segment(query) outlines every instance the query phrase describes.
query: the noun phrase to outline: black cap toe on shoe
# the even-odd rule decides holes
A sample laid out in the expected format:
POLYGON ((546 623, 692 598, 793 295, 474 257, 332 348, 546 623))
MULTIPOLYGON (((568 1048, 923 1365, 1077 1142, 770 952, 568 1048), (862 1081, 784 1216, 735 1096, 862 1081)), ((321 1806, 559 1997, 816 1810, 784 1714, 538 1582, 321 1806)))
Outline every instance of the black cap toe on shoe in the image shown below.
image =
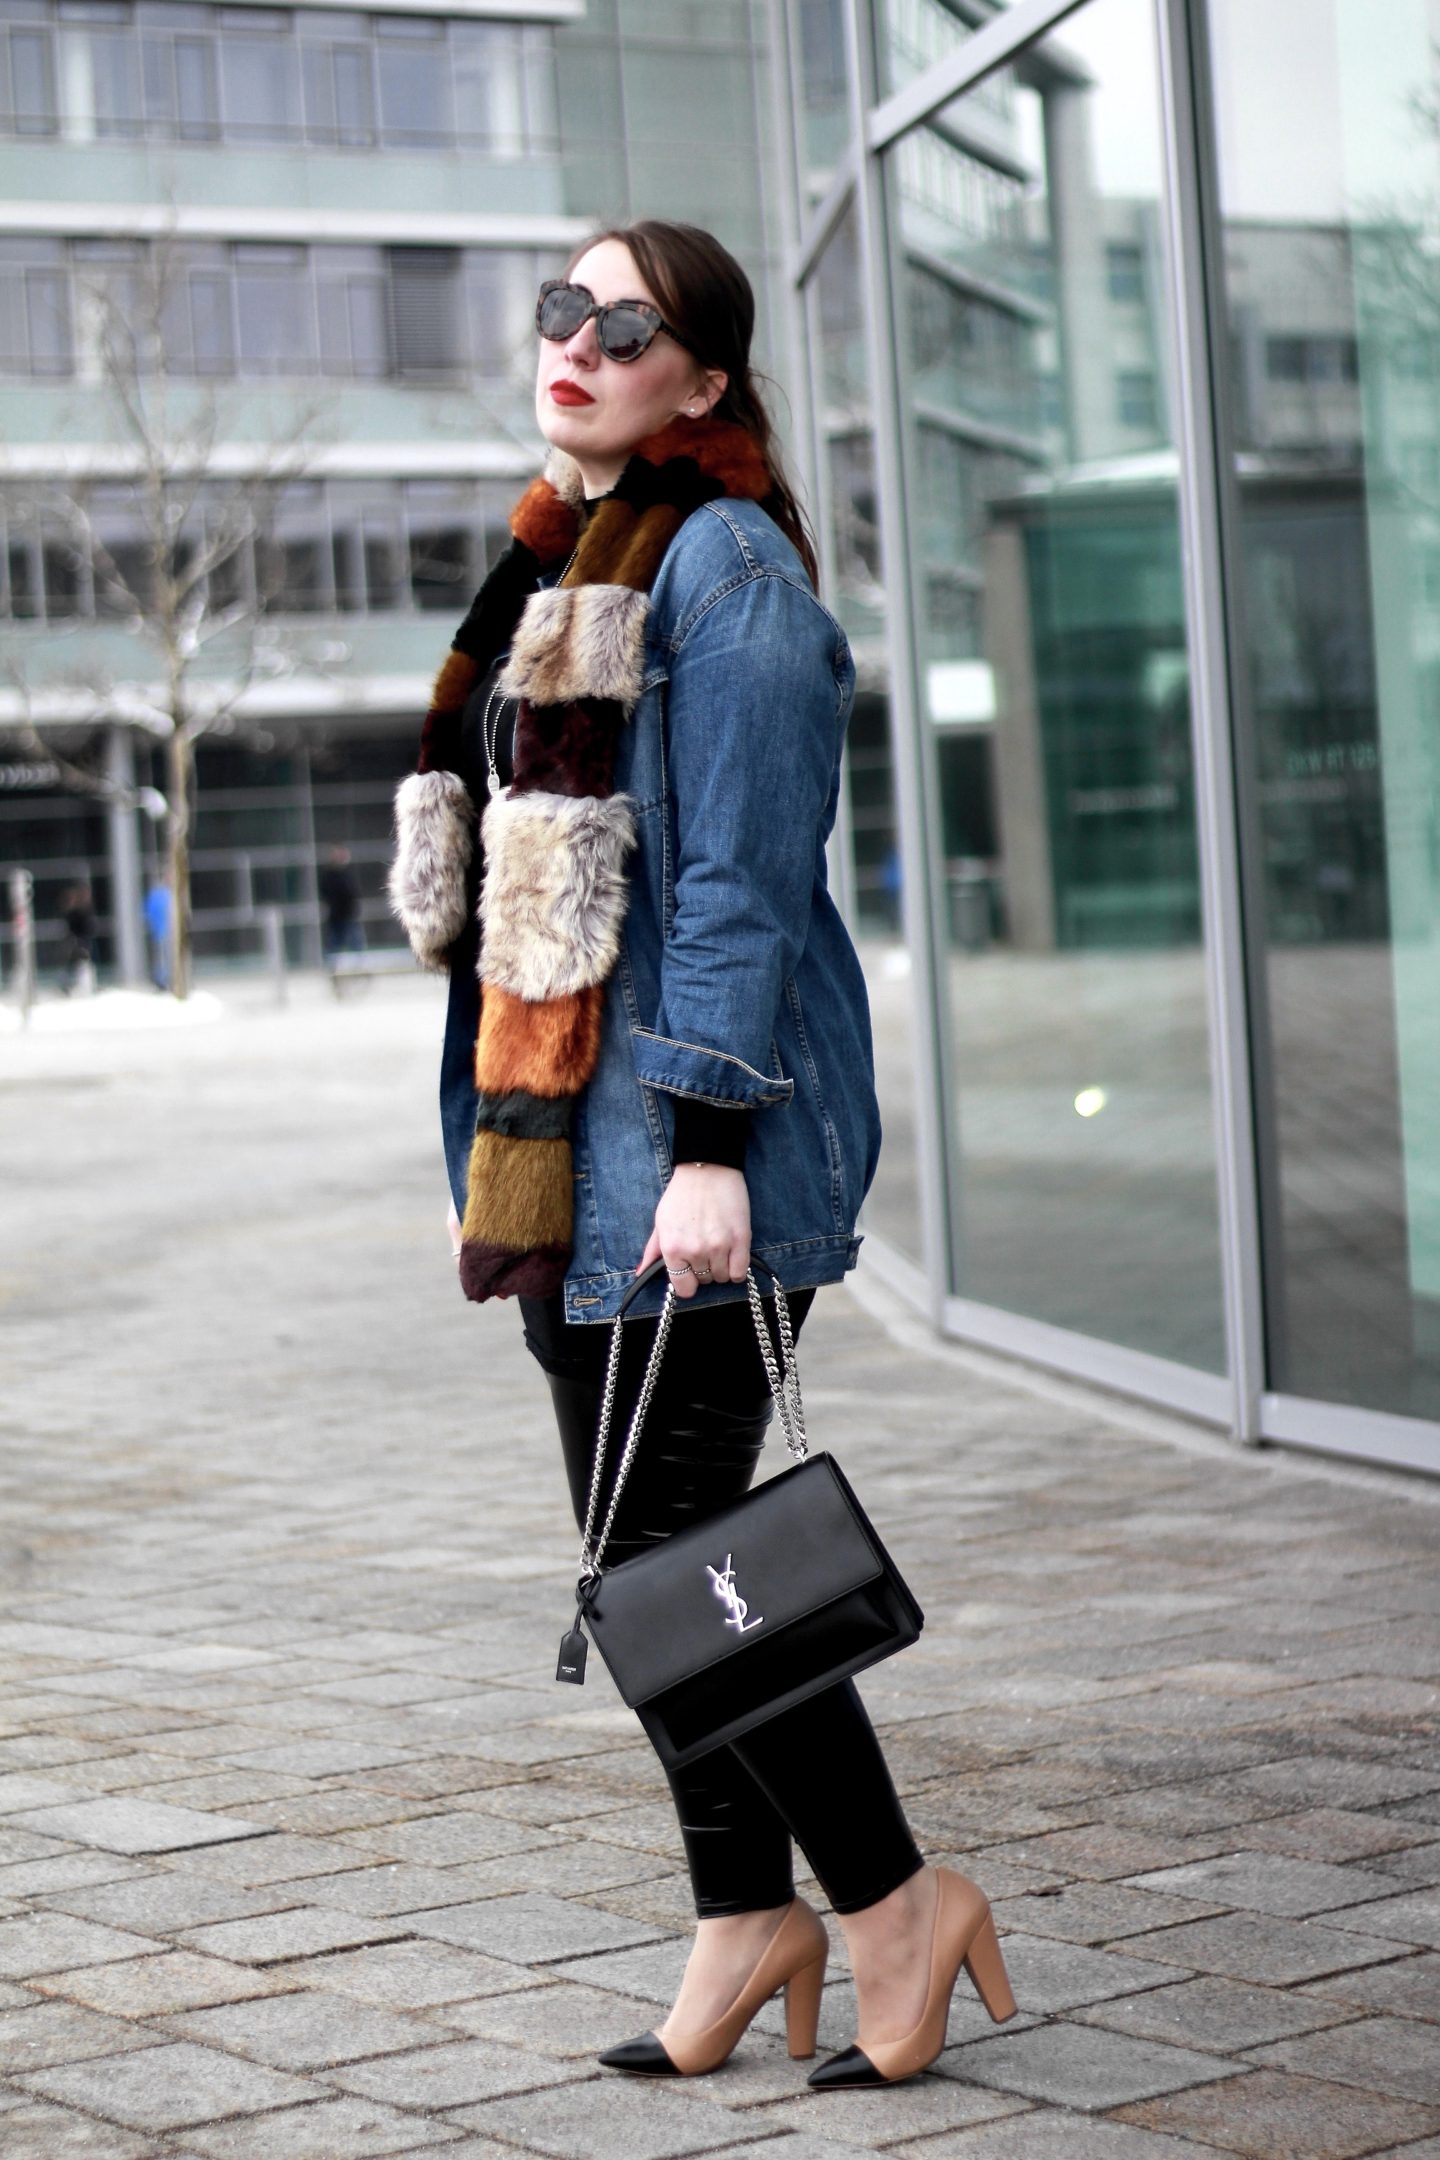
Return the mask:
POLYGON ((859 2047, 854 2045, 829 2058, 809 2074, 807 2082, 810 2087, 820 2089, 835 2089, 881 2085, 888 2082, 859 2047))
POLYGON ((603 2050, 597 2058, 602 2065, 634 2073, 655 2076, 675 2076, 680 2074, 658 2037, 651 2031, 638 2037, 618 2044, 603 2050))

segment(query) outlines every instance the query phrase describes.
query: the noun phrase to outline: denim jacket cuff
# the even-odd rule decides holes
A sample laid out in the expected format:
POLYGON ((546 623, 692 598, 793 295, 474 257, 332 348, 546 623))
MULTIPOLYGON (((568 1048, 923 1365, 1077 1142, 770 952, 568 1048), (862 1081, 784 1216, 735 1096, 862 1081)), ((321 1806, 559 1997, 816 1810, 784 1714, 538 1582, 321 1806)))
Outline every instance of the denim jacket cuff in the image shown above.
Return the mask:
POLYGON ((645 1085, 719 1104, 754 1108, 789 1102, 794 1092, 794 1081, 761 1072, 744 1061, 727 1053, 665 1037, 643 1028, 633 1028, 632 1034, 638 1079, 645 1085))

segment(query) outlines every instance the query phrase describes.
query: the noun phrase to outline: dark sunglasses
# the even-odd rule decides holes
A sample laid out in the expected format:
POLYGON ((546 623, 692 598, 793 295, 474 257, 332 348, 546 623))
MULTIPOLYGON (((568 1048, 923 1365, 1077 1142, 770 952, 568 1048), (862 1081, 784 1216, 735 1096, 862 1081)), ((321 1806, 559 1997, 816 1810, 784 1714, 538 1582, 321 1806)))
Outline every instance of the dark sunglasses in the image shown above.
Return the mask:
POLYGON ((664 320, 656 308, 638 299, 600 305, 586 287, 558 279, 542 283, 536 309, 536 326, 541 336, 552 341, 563 341, 573 336, 592 315, 595 319, 597 341, 603 354, 620 363, 638 359, 647 349, 661 330, 694 353, 697 347, 664 320))

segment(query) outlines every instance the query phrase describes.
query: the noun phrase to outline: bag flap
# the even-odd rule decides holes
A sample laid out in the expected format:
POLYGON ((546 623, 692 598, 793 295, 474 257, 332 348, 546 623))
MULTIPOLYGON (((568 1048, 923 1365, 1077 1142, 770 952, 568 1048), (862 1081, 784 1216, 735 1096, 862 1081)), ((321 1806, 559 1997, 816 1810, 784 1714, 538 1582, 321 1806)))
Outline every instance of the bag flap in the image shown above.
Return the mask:
POLYGON ((603 1574, 587 1610, 593 1636, 625 1701, 632 1707, 735 1654, 759 1634, 771 1634, 815 1608, 850 1592, 885 1572, 886 1556, 838 1465, 826 1453, 817 1453, 742 1496, 738 1501, 603 1574))

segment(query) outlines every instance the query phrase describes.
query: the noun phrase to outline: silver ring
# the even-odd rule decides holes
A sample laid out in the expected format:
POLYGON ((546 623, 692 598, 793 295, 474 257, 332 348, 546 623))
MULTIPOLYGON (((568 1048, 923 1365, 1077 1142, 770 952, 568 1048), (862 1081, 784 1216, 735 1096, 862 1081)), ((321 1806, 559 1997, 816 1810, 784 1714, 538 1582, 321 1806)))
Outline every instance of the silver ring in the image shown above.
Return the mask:
POLYGON ((671 1280, 675 1280, 682 1276, 694 1272, 689 1263, 683 1263, 674 1269, 667 1266, 667 1275, 671 1280))
POLYGON ((712 1270, 706 1269, 703 1274, 698 1274, 697 1279, 702 1282, 710 1282, 714 1279, 712 1270))

